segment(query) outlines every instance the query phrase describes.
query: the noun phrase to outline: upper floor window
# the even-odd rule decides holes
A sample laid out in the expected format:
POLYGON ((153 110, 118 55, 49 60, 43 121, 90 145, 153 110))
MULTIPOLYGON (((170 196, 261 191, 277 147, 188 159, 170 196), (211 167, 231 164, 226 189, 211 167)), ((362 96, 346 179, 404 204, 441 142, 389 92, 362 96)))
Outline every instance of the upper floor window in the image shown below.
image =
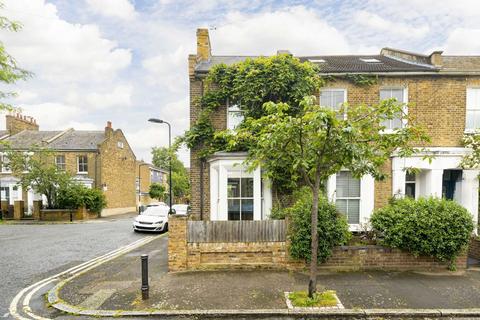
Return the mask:
MULTIPOLYGON (((395 98, 398 103, 402 104, 406 103, 405 98, 404 89, 400 88, 389 88, 385 89, 380 89, 380 100, 382 101, 388 99, 395 98)), ((385 130, 393 130, 398 129, 403 127, 402 116, 401 112, 397 116, 392 119, 386 120, 381 123, 381 125, 385 126, 385 130)))
POLYGON ((87 156, 83 156, 85 155, 81 156, 78 156, 77 159, 77 169, 78 173, 88 173, 88 160, 87 156))
POLYGON ((65 155, 57 155, 55 158, 55 163, 58 170, 65 171, 66 169, 65 155))
POLYGON ((336 176, 336 205, 339 211, 343 213, 347 216, 347 220, 349 224, 358 224, 360 220, 360 208, 361 186, 360 180, 353 177, 350 171, 340 171, 336 176))
POLYGON ((243 112, 237 104, 235 104, 231 105, 227 104, 228 113, 227 118, 227 128, 231 130, 233 130, 238 127, 240 123, 244 120, 244 117, 243 112))
POLYGON ((480 128, 480 88, 467 88, 466 107, 466 121, 465 130, 472 131, 480 128))
POLYGON ((0 156, 0 164, 1 172, 6 173, 10 173, 11 171, 10 165, 10 161, 7 155, 3 154, 1 155, 0 156))
POLYGON ((346 101, 346 89, 322 89, 320 92, 320 106, 327 107, 337 112, 337 119, 344 119, 345 115, 339 112, 341 108, 346 101))

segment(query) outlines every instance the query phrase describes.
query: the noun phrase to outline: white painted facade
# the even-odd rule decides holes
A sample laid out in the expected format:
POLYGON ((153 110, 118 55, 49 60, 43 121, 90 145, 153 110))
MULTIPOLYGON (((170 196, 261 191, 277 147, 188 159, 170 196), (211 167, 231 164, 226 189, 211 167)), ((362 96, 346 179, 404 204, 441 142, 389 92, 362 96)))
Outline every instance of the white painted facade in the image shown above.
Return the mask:
POLYGON ((233 177, 238 178, 253 178, 253 220, 262 220, 267 219, 271 211, 272 205, 272 198, 271 187, 268 181, 262 178, 261 168, 256 168, 253 172, 249 172, 243 163, 246 158, 246 153, 218 153, 209 160, 210 172, 210 220, 228 220, 228 214, 227 183, 228 179, 233 177))
MULTIPOLYGON (((455 182, 454 200, 466 208, 471 213, 476 226, 478 219, 478 198, 479 184, 478 177, 480 170, 464 170, 460 169, 460 163, 464 155, 471 151, 464 148, 450 147, 452 148, 427 148, 424 153, 419 153, 411 157, 403 158, 392 156, 392 197, 405 197, 406 169, 416 168, 419 172, 415 178, 415 198, 424 197, 442 197, 443 175, 445 170, 461 170, 461 178, 455 182), (426 154, 435 157, 430 161, 423 158, 426 154)), ((271 211, 272 205, 271 185, 266 181, 262 181, 261 169, 257 168, 253 172, 249 172, 243 163, 246 158, 245 153, 218 153, 209 160, 210 172, 210 214, 211 220, 228 220, 228 193, 227 180, 232 177, 253 178, 253 220, 260 220, 267 219, 271 211)), ((359 216, 358 223, 350 223, 350 231, 362 231, 369 221, 374 208, 375 192, 375 182, 373 176, 367 175, 360 179, 359 216)), ((330 201, 335 202, 337 197, 337 186, 336 175, 332 175, 328 181, 327 190, 330 201)))

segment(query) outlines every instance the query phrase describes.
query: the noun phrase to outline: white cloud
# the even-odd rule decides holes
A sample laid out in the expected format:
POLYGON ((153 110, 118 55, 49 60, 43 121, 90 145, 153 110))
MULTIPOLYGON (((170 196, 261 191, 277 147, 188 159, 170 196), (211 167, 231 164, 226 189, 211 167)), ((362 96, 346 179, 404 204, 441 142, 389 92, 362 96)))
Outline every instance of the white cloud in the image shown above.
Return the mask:
POLYGON ((480 53, 480 29, 475 29, 457 28, 450 33, 445 43, 442 47, 445 51, 445 54, 455 54, 466 55, 470 54, 479 55, 480 53))
POLYGON ((98 27, 92 24, 85 25, 69 23, 59 17, 55 6, 42 0, 6 0, 5 7, 10 18, 21 21, 24 29, 17 33, 4 31, 0 33, 2 39, 9 51, 23 67, 34 72, 36 77, 45 80, 70 81, 88 81, 92 82, 111 79, 119 71, 130 65, 132 55, 129 49, 118 48, 116 42, 103 38, 98 27))
POLYGON ((289 50, 294 54, 299 55, 332 54, 346 53, 350 52, 350 48, 343 34, 324 20, 313 10, 301 6, 298 6, 265 13, 249 14, 238 12, 228 13, 222 23, 216 30, 211 32, 211 36, 214 54, 261 55, 274 55, 278 49, 289 50))
POLYGON ((380 32, 384 32, 390 35, 394 35, 399 36, 405 38, 422 38, 428 34, 429 30, 428 25, 418 25, 418 26, 402 22, 393 22, 382 17, 374 13, 362 10, 355 13, 353 20, 359 25, 363 26, 368 29, 372 31, 380 32))
POLYGON ((126 0, 85 0, 93 12, 104 16, 108 16, 122 19, 129 20, 136 18, 136 12, 134 7, 130 1, 126 0))
POLYGON ((87 94, 85 99, 88 106, 94 109, 104 109, 114 107, 120 107, 124 106, 127 107, 131 105, 131 99, 133 91, 133 86, 129 85, 119 85, 114 88, 108 92, 101 92, 103 93, 94 92, 87 94))

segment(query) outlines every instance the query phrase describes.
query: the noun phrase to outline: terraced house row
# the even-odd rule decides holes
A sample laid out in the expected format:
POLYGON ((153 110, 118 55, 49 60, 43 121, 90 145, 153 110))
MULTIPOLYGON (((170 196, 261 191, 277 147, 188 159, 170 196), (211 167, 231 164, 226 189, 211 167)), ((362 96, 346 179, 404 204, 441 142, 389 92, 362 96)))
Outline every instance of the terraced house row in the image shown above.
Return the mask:
MULTIPOLYGON (((100 131, 80 131, 72 128, 60 131, 39 131, 39 126, 33 118, 16 114, 6 115, 6 130, 0 132, 0 141, 8 143, 12 149, 20 151, 28 151, 34 146, 41 147, 51 150, 54 158, 52 160, 60 170, 66 170, 79 182, 91 188, 100 188, 106 196, 107 206, 102 212, 102 216, 136 211, 137 193, 136 181, 138 170, 136 158, 121 129, 113 130, 111 122, 107 122, 105 129, 100 131)), ((1 200, 13 206, 15 200, 23 200, 25 204, 26 215, 31 214, 33 207, 33 200, 42 200, 42 195, 35 193, 33 189, 23 190, 18 184, 18 178, 13 176, 7 164, 8 160, 3 154, 0 179, 1 200)))
MULTIPOLYGON (((384 168, 390 174, 387 180, 378 182, 368 175, 356 180, 348 171, 342 171, 328 180, 328 195, 347 216, 352 230, 358 230, 369 218, 373 210, 384 205, 394 196, 407 196, 414 197, 433 196, 456 200, 471 212, 474 220, 478 222, 478 180, 479 170, 464 170, 459 166, 463 156, 470 151, 462 146, 462 137, 480 128, 480 56, 448 56, 439 51, 426 55, 388 48, 383 48, 379 54, 367 55, 302 56, 298 59, 320 65, 321 74, 335 76, 336 80, 320 90, 317 97, 321 105, 338 110, 344 102, 352 106, 363 103, 375 104, 383 99, 394 98, 405 104, 405 111, 414 116, 420 125, 427 129, 431 139, 425 153, 434 157, 431 162, 423 159, 423 154, 402 158, 393 155, 384 168), (359 86, 346 78, 353 74, 377 76, 379 81, 369 86, 359 86), (407 174, 405 168, 418 168, 418 174, 407 174)), ((241 164, 246 157, 244 153, 218 153, 203 161, 199 156, 200 149, 191 151, 191 208, 197 219, 210 220, 262 220, 269 216, 272 205, 272 187, 262 179, 261 168, 249 173, 241 164)), ((249 56, 218 56, 212 54, 208 30, 200 28, 197 32, 197 53, 189 56, 190 104, 190 120, 192 124, 196 121, 200 112, 195 100, 203 94, 205 77, 211 68, 220 63, 231 64, 245 60, 249 56)), ((233 129, 242 119, 242 113, 238 106, 225 104, 211 119, 216 130, 233 129)), ((395 119, 386 124, 387 132, 407 124, 395 119)))

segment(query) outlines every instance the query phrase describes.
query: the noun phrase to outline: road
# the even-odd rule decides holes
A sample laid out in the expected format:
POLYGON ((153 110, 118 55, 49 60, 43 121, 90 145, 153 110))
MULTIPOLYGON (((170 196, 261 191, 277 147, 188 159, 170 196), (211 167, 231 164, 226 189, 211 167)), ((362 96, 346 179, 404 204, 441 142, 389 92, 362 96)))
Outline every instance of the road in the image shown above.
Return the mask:
POLYGON ((147 234, 137 234, 132 231, 131 224, 133 214, 119 216, 115 218, 92 220, 86 223, 66 224, 30 225, 10 225, 4 224, 0 225, 0 318, 9 318, 8 311, 9 305, 14 296, 21 290, 29 285, 47 277, 122 246, 133 242, 147 236, 147 234))

